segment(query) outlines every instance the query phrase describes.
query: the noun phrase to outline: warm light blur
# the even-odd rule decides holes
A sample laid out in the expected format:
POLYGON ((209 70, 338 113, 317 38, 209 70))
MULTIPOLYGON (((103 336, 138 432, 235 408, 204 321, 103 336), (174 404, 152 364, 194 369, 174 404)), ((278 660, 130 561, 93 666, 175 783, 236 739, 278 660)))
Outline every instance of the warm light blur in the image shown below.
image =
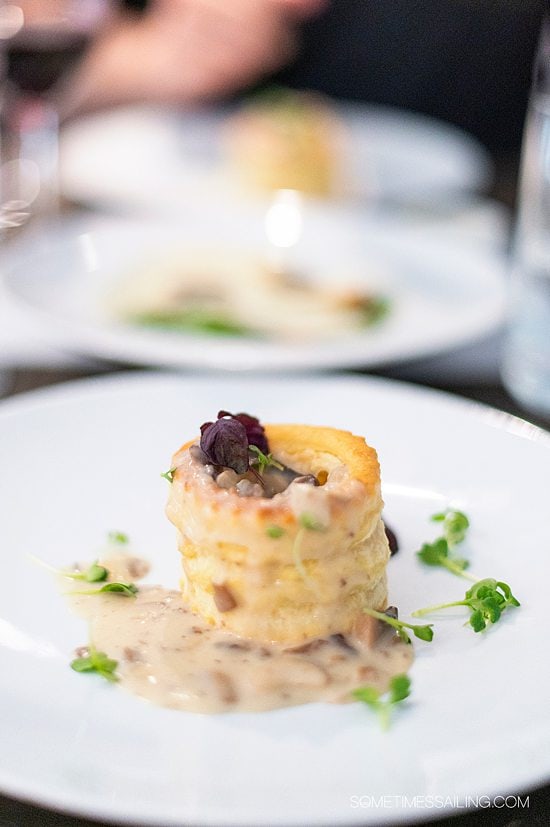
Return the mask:
POLYGON ((303 222, 303 199, 299 191, 288 189, 280 189, 274 195, 272 203, 267 211, 264 224, 267 237, 270 244, 278 248, 289 248, 297 244, 302 234, 303 222))
POLYGON ((24 23, 24 16, 20 5, 8 4, 0 6, 0 39, 7 39, 13 37, 22 27, 24 23))

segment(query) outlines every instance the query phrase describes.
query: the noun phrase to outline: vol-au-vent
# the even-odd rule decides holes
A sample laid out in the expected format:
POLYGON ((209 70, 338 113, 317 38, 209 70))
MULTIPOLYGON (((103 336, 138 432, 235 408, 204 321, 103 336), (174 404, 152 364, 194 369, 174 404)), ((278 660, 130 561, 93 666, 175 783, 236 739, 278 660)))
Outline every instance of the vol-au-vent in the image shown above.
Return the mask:
POLYGON ((262 425, 253 417, 243 414, 233 416, 222 411, 217 421, 203 426, 201 437, 184 445, 174 456, 167 514, 178 530, 183 569, 182 591, 185 602, 207 622, 256 641, 298 644, 313 638, 351 633, 363 608, 385 609, 387 602, 386 566, 390 553, 381 515, 380 471, 376 453, 362 438, 342 430, 304 425, 262 425))
POLYGON ((142 565, 131 556, 110 555, 93 565, 71 574, 78 586, 69 590, 74 609, 90 622, 90 645, 81 648, 71 666, 77 671, 94 671, 159 705, 192 712, 210 713, 265 710, 314 702, 341 703, 390 692, 390 705, 408 694, 407 672, 413 656, 408 636, 395 633, 396 608, 387 606, 386 564, 391 553, 381 515, 380 473, 376 452, 360 437, 343 430, 301 425, 263 425, 253 416, 220 411, 216 421, 202 424, 200 436, 184 445, 174 456, 172 467, 163 475, 171 485, 166 513, 178 530, 183 569, 181 592, 129 581, 141 578, 142 565), (81 579, 93 578, 94 584, 81 589, 81 579))

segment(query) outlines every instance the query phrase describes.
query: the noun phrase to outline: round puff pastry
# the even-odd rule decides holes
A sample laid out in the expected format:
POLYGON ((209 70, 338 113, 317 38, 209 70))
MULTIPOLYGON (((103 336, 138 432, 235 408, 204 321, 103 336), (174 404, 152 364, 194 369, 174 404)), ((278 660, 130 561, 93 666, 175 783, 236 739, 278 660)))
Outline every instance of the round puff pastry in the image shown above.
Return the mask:
POLYGON ((229 119, 225 129, 225 144, 230 164, 240 180, 249 189, 269 191, 291 189, 319 196, 335 194, 340 188, 342 146, 344 142, 344 128, 334 109, 326 99, 319 95, 301 92, 288 95, 277 104, 251 103, 229 119))
POLYGON ((266 425, 265 430, 273 457, 302 474, 314 474, 323 484, 316 486, 294 482, 273 498, 241 497, 235 489, 221 489, 200 462, 190 456, 188 442, 173 457, 174 472, 166 514, 178 530, 184 577, 182 583, 183 596, 191 609, 216 626, 221 626, 241 636, 258 640, 294 644, 316 637, 350 632, 362 607, 385 609, 387 598, 386 570, 389 548, 381 518, 382 506, 379 465, 376 453, 362 438, 337 429, 300 425, 266 425))

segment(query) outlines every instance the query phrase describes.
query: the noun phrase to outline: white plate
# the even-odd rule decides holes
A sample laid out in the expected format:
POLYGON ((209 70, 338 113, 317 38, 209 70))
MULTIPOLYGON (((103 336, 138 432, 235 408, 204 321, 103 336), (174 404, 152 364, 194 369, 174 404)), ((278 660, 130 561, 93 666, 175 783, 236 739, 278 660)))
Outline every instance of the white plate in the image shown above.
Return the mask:
POLYGON ((134 824, 202 825, 359 825, 405 821, 441 814, 439 806, 403 804, 417 796, 449 797, 446 806, 464 807, 476 797, 520 792, 550 777, 550 718, 546 715, 550 669, 546 643, 548 559, 546 519, 550 476, 550 437, 532 426, 483 407, 410 386, 372 379, 218 380, 136 374, 71 384, 0 404, 1 577, 0 582, 0 705, 2 709, 1 788, 7 793, 83 814, 134 824), (153 562, 152 579, 173 587, 179 576, 174 534, 163 513, 167 484, 158 474, 168 466, 171 452, 221 407, 249 411, 266 420, 320 423, 363 432, 380 453, 387 518, 401 536, 401 551, 389 564, 390 597, 405 618, 412 609, 461 596, 467 584, 445 571, 424 569, 413 556, 421 542, 436 535, 428 516, 449 504, 463 508, 471 518, 471 532, 464 550, 479 576, 495 576, 509 582, 523 604, 487 633, 477 635, 464 625, 461 610, 437 618, 433 643, 416 642, 412 697, 385 734, 369 710, 359 705, 313 705, 261 714, 203 716, 156 708, 115 687, 68 669, 73 649, 87 640, 83 622, 71 615, 47 573, 32 564, 26 555, 32 552, 56 565, 94 556, 109 529, 128 531, 136 549, 153 562), (352 806, 362 795, 372 802, 387 795, 386 806, 352 806))
MULTIPOLYGON (((63 193, 73 200, 143 209, 171 208, 182 203, 226 195, 233 196, 239 190, 224 162, 222 131, 227 114, 223 109, 184 113, 149 107, 124 108, 87 116, 64 128, 61 145, 61 180, 63 193)), ((344 159, 343 176, 349 196, 428 203, 435 198, 453 198, 456 194, 484 188, 490 180, 491 168, 488 153, 468 134, 444 122, 404 110, 371 105, 337 104, 349 137, 344 159)))
POLYGON ((231 215, 211 207, 184 211, 165 223, 122 221, 95 217, 47 229, 40 235, 23 237, 18 249, 5 264, 7 287, 28 307, 46 321, 60 346, 113 360, 154 366, 273 370, 317 369, 347 366, 377 366, 437 354, 480 339, 495 331, 504 319, 504 259, 485 247, 465 243, 461 238, 421 228, 409 229, 399 223, 376 220, 364 211, 310 205, 305 209, 303 237, 289 256, 289 264, 310 273, 321 283, 337 283, 342 273, 355 272, 360 280, 392 301, 392 311, 382 324, 337 338, 290 343, 284 341, 183 334, 134 327, 111 320, 106 312, 106 294, 145 260, 170 250, 215 247, 265 252, 264 211, 260 208, 235 208, 231 215))

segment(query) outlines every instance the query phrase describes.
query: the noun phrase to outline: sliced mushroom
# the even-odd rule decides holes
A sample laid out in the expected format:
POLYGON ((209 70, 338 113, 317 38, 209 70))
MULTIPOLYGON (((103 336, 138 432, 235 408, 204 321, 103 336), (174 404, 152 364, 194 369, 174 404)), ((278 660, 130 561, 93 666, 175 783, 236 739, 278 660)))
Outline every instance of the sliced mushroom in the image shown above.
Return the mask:
POLYGON ((237 606, 237 602, 234 596, 226 584, 222 583, 223 584, 213 584, 213 596, 216 607, 222 613, 232 610, 237 606))
POLYGON ((354 633, 358 641, 363 645, 369 648, 373 648, 377 641, 382 630, 382 621, 369 615, 364 613, 360 613, 357 618, 354 627, 354 633))
POLYGON ((358 654, 357 650, 354 646, 350 644, 346 637, 342 633, 337 633, 330 636, 330 641, 337 645, 345 651, 352 655, 356 655, 358 654))
POLYGON ((228 704, 234 704, 237 700, 237 694, 233 682, 227 673, 217 670, 213 670, 209 672, 209 674, 217 694, 222 702, 228 704))
POLYGON ((328 641, 322 638, 318 638, 307 642, 301 645, 294 647, 286 649, 286 652, 293 654, 308 654, 319 649, 324 646, 327 645, 328 641))

